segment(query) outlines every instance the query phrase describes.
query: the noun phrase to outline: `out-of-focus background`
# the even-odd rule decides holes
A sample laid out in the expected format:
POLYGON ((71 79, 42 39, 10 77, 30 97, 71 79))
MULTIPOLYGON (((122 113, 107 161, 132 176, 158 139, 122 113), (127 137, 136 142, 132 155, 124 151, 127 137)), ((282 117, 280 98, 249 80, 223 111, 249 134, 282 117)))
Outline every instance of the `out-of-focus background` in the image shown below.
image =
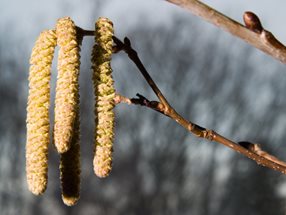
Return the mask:
MULTIPOLYGON (((47 1, 31 0, 22 1, 14 0, 7 1, 1 0, 0 5, 0 154, 0 214, 7 215, 21 214, 26 215, 39 214, 68 215, 85 214, 143 214, 246 215, 281 215, 286 213, 286 177, 280 173, 258 166, 252 161, 221 145, 196 138, 168 118, 146 108, 121 104, 116 109, 116 130, 113 171, 107 179, 99 179, 93 173, 92 161, 93 151, 93 131, 94 127, 93 112, 94 100, 91 83, 90 56, 93 38, 84 38, 81 53, 82 57, 80 83, 81 87, 81 152, 82 169, 81 198, 75 207, 67 207, 61 201, 58 165, 59 158, 51 144, 49 154, 49 181, 47 191, 40 197, 33 196, 28 190, 25 177, 26 105, 28 86, 29 59, 32 47, 41 30, 53 28, 58 17, 71 16, 77 25, 86 29, 93 29, 96 18, 107 15, 114 23, 116 35, 120 38, 129 37, 150 73, 170 102, 183 116, 205 127, 210 128, 227 137, 236 141, 247 140, 260 143, 263 147, 280 158, 286 160, 286 100, 285 96, 286 84, 285 66, 242 41, 216 28, 186 11, 164 1, 120 0, 99 1, 85 0, 51 0, 47 1)), ((285 0, 276 0, 274 5, 271 1, 255 0, 251 1, 212 1, 205 1, 220 11, 240 22, 244 11, 249 10, 256 12, 260 17, 264 26, 275 34, 282 42, 286 42, 286 32, 283 21, 285 17, 285 0)), ((134 66, 123 52, 112 57, 116 89, 122 94, 132 98, 138 92, 150 99, 156 98, 134 66)), ((52 95, 54 91, 56 75, 56 68, 54 64, 52 78, 52 95)))

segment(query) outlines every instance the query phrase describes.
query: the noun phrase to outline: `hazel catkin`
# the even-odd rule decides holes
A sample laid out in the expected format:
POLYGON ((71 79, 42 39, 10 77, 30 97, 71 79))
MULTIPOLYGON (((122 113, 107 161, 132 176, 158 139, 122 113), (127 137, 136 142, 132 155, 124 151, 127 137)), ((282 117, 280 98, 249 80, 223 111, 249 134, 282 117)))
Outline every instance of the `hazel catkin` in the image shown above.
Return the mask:
POLYGON ((66 205, 71 206, 75 205, 79 199, 80 195, 80 171, 81 173, 80 166, 80 146, 79 141, 80 137, 80 133, 79 124, 80 126, 79 117, 79 110, 77 110, 76 119, 72 137, 70 149, 66 152, 61 154, 60 163, 60 175, 62 191, 62 197, 63 201, 66 205))
POLYGON ((57 43, 59 47, 58 62, 58 72, 56 88, 55 105, 55 112, 54 135, 54 141, 56 148, 59 153, 63 153, 67 151, 70 147, 71 139, 76 116, 76 110, 78 107, 78 94, 79 88, 78 81, 79 77, 80 57, 80 51, 79 42, 77 36, 77 29, 73 21, 69 17, 65 17, 58 20, 56 25, 57 43))
POLYGON ((51 66, 57 39, 56 34, 54 30, 47 30, 42 32, 36 42, 32 52, 30 60, 29 85, 29 90, 27 110, 27 130, 26 153, 26 172, 28 187, 31 192, 36 195, 42 194, 46 189, 47 185, 48 157, 48 145, 50 140, 49 135, 50 124, 49 123, 50 90, 51 66))
POLYGON ((95 38, 96 43, 93 48, 92 55, 93 82, 96 101, 95 102, 95 122, 96 126, 95 131, 95 139, 94 158, 93 162, 95 174, 99 177, 104 177, 108 176, 111 170, 112 166, 113 138, 114 140, 114 114, 113 109, 115 105, 114 101, 115 91, 113 84, 112 71, 110 63, 111 59, 113 42, 112 38, 113 34, 113 25, 111 21, 106 18, 99 18, 96 23, 95 38))

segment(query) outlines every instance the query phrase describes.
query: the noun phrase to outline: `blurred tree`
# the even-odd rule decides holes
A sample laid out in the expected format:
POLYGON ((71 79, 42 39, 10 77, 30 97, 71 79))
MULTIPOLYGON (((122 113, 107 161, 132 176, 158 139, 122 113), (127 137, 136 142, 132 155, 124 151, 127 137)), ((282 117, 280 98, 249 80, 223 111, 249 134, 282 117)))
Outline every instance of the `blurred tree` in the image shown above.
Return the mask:
MULTIPOLYGON (((7 59, 1 56, 5 49, 2 43, 0 49, 0 94, 1 98, 0 113, 0 206, 2 214, 170 214, 214 215, 219 214, 267 214, 271 209, 282 215, 281 202, 275 191, 277 181, 271 179, 279 175, 255 165, 250 169, 242 171, 238 167, 240 160, 221 146, 217 146, 197 139, 169 119, 144 108, 124 105, 116 107, 117 119, 113 170, 109 178, 103 180, 95 177, 92 170, 93 118, 93 99, 90 66, 90 56, 91 40, 86 39, 83 44, 80 82, 81 88, 82 183, 81 199, 77 205, 71 208, 64 207, 60 199, 58 158, 51 145, 48 191, 41 197, 32 197, 26 188, 24 167, 25 99, 22 92, 26 85, 27 72, 18 73, 15 71, 28 71, 28 64, 18 64, 17 60, 23 55, 28 62, 28 52, 17 52, 17 58, 11 56, 7 59), (255 204, 248 203, 250 196, 255 204)), ((238 138, 247 136, 254 138, 261 132, 268 134, 269 126, 273 125, 283 107, 283 102, 267 103, 265 107, 255 107, 256 89, 266 92, 284 89, 282 76, 277 75, 279 71, 271 76, 271 85, 267 85, 270 89, 258 88, 270 80, 259 77, 261 69, 251 57, 252 49, 221 35, 216 31, 202 28, 190 19, 174 17, 173 21, 167 26, 140 25, 126 33, 137 50, 147 68, 169 100, 182 115, 204 126, 221 131, 227 136, 238 138), (270 117, 266 114, 271 107, 275 108, 270 117), (263 120, 259 117, 266 116, 263 120)), ((117 91, 131 98, 138 92, 151 99, 155 97, 135 68, 123 54, 117 54, 113 60, 114 75, 117 91)), ((283 143, 274 129, 271 135, 278 140, 277 147, 283 143)), ((274 64, 270 68, 279 70, 283 69, 274 64)), ((245 158, 241 158, 244 164, 251 162, 245 158)))
POLYGON ((284 208, 283 199, 277 196, 277 192, 275 187, 278 183, 277 177, 276 179, 270 174, 271 170, 268 170, 261 167, 258 167, 254 164, 248 164, 246 160, 242 159, 241 157, 235 156, 233 159, 233 166, 230 178, 226 184, 226 191, 224 195, 223 201, 221 202, 220 209, 216 214, 233 214, 238 215, 247 214, 260 215, 279 214, 283 214, 284 208))

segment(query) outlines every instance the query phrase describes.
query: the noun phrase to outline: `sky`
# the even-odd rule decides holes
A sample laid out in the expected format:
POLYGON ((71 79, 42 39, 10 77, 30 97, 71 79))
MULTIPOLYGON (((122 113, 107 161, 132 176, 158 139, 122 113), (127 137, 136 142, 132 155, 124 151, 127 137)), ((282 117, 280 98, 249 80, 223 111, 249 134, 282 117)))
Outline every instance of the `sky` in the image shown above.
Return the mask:
MULTIPOLYGON (((3 32, 7 30, 7 25, 12 26, 14 32, 25 37, 31 37, 43 28, 52 28, 57 18, 64 16, 72 16, 77 25, 88 28, 92 27, 93 23, 92 18, 98 17, 91 10, 90 1, 86 0, 65 0, 61 1, 57 0, 51 0, 47 1, 39 0, 27 0, 23 1, 17 0, 0 0, 0 13, 2 17, 0 20, 0 31, 3 32), (60 2, 65 2, 65 14, 62 13, 64 6, 58 6, 60 2), (91 16, 81 16, 83 12, 91 16)), ((138 25, 137 19, 140 22, 168 23, 172 17, 170 13, 189 13, 163 0, 110 0, 106 0, 102 11, 98 16, 107 16, 115 22, 119 33, 123 32, 132 25, 138 25)), ((271 1, 263 0, 254 0, 250 1, 246 0, 233 1, 225 0, 205 0, 204 2, 221 12, 242 23, 242 16, 243 12, 249 10, 254 12, 259 15, 265 28, 269 30, 277 36, 281 41, 286 43, 286 28, 282 27, 282 20, 285 20, 285 10, 286 2, 283 0, 276 0, 274 5, 271 1)))

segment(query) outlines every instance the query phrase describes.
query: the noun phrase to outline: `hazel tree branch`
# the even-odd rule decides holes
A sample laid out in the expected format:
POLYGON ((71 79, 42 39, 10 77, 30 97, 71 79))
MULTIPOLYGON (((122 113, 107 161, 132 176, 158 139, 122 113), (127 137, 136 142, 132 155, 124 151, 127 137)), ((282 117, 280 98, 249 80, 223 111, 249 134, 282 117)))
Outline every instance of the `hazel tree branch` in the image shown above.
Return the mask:
POLYGON ((166 0, 166 1, 188 10, 194 14, 213 24, 237 37, 242 39, 251 45, 262 51, 285 64, 286 62, 286 47, 279 41, 274 37, 272 33, 268 31, 263 28, 258 17, 254 13, 250 12, 245 12, 243 16, 245 26, 219 12, 198 0, 166 0))
MULTIPOLYGON (((258 164, 286 174, 286 163, 280 160, 274 156, 262 150, 259 144, 255 144, 248 142, 239 142, 237 143, 226 138, 213 130, 207 129, 187 120, 180 115, 176 111, 169 103, 149 74, 138 56, 137 52, 132 47, 129 39, 125 38, 123 43, 121 40, 114 36, 113 38, 115 45, 113 49, 114 53, 121 51, 125 51, 130 59, 132 60, 156 95, 160 101, 151 101, 139 94, 137 94, 137 98, 128 98, 121 95, 117 94, 114 100, 116 104, 124 103, 144 106, 171 118, 187 130, 196 136, 202 138, 222 144, 240 153, 253 160, 258 164)), ((258 18, 252 12, 246 12, 244 19, 248 28, 251 32, 256 34, 265 32, 258 18)), ((90 36, 94 36, 94 31, 90 31, 79 28, 79 37, 90 36)), ((273 39, 271 35, 268 39, 281 48, 283 45, 273 39)), ((198 2, 196 1, 190 0, 190 2, 198 2)), ((238 22, 237 26, 241 26, 238 22)))
POLYGON ((136 65, 145 79, 148 83, 152 89, 159 99, 162 104, 168 109, 170 105, 169 106, 168 102, 164 96, 151 77, 148 73, 138 56, 137 53, 131 46, 130 40, 126 37, 124 39, 124 43, 120 40, 117 37, 113 36, 113 39, 116 45, 116 51, 124 50, 128 55, 128 56, 136 65))
POLYGON ((117 52, 122 50, 126 52, 129 57, 135 64, 146 80, 160 101, 150 101, 142 95, 137 94, 137 98, 132 98, 130 99, 118 94, 115 98, 115 103, 118 104, 122 102, 124 103, 144 106, 148 108, 152 109, 164 115, 169 117, 174 120, 183 127, 187 130, 192 133, 196 136, 202 138, 222 144, 240 153, 253 160, 258 164, 286 174, 286 163, 285 163, 274 156, 262 150, 260 146, 257 144, 242 142, 237 143, 228 139, 214 131, 202 127, 192 122, 187 120, 180 115, 176 111, 169 103, 163 95, 145 68, 140 60, 136 51, 132 47, 129 39, 125 38, 123 43, 119 38, 113 37, 114 41, 116 45, 114 49, 116 53, 117 52))

